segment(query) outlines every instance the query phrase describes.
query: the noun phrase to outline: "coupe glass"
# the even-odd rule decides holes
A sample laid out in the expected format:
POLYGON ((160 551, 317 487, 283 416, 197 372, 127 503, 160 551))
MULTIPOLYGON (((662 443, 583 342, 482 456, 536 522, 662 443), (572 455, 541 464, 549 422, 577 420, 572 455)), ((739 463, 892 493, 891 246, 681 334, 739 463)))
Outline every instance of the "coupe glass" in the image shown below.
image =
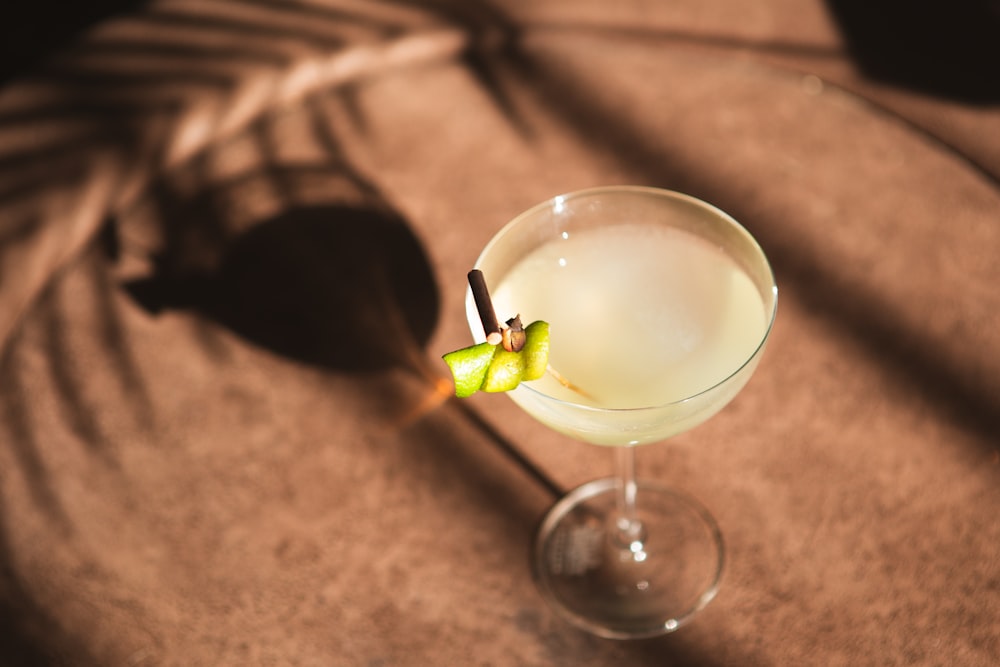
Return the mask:
MULTIPOLYGON (((550 373, 540 380, 523 383, 508 396, 544 425, 580 441, 614 448, 615 476, 586 483, 559 500, 541 522, 533 552, 534 576, 544 598, 568 621, 594 634, 619 639, 651 637, 678 629, 715 596, 723 569, 725 547, 717 523, 699 501, 657 482, 635 479, 636 446, 657 442, 696 426, 723 408, 742 389, 758 364, 776 313, 777 289, 770 265, 756 240, 729 215, 693 197, 661 189, 615 185, 561 195, 535 206, 508 223, 487 245, 476 263, 491 287, 498 317, 505 319, 519 313, 525 324, 539 318, 551 323, 550 373)), ((475 339, 486 338, 471 291, 467 299, 467 316, 475 339)))

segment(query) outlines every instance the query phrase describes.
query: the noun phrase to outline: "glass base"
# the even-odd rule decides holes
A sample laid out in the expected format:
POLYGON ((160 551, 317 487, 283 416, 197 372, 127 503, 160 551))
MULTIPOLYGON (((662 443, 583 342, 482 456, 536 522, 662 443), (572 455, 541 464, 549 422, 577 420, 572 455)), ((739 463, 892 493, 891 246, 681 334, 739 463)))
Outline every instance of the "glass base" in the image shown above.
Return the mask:
POLYGON ((721 532, 708 511, 694 499, 663 486, 638 481, 636 501, 637 517, 643 526, 639 537, 630 541, 616 525, 617 479, 602 479, 587 483, 570 492, 549 511, 539 529, 533 555, 534 577, 545 599, 568 621, 593 634, 614 639, 646 638, 672 632, 684 624, 716 595, 723 568, 724 550, 721 532))

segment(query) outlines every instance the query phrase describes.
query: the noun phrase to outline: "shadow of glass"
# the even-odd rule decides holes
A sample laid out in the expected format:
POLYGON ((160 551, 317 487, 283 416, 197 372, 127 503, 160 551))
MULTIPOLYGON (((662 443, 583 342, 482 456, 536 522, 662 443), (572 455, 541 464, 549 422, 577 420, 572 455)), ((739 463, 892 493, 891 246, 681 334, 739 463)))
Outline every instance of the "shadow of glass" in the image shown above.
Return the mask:
POLYGON ((417 238, 400 218, 376 210, 335 206, 293 208, 257 225, 235 239, 224 252, 216 269, 182 276, 156 275, 129 283, 126 290, 151 313, 166 308, 189 308, 211 318, 253 343, 288 358, 330 369, 355 372, 413 365, 413 350, 426 344, 438 319, 439 297, 430 264, 417 238))
POLYGON ((1000 7, 991 0, 958 0, 943 6, 894 0, 874 3, 863 0, 826 0, 830 12, 842 30, 852 55, 865 73, 874 79, 931 94, 978 104, 988 104, 1000 101, 1000 82, 995 73, 996 63, 1000 62, 1000 7))
POLYGON ((31 597, 19 590, 10 602, 0 602, 0 625, 4 630, 0 635, 0 660, 5 667, 68 667, 72 665, 83 667, 98 664, 97 660, 88 656, 87 650, 79 641, 58 630, 58 624, 44 611, 34 606, 31 597), (43 633, 38 628, 46 628, 43 633))

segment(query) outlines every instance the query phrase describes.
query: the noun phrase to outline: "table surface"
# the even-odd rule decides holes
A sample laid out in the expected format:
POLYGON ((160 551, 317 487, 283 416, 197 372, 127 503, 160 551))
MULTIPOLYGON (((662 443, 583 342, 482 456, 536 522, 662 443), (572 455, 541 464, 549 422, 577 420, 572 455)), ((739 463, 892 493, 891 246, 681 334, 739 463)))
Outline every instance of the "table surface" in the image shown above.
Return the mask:
POLYGON ((118 12, 0 88, 0 622, 0 665, 23 665, 993 665, 1000 655, 1000 88, 992 73, 1000 18, 981 2, 937 16, 835 0, 485 2, 168 0, 118 12), (600 640, 566 625, 544 604, 531 579, 527 559, 536 526, 558 494, 610 471, 611 452, 548 432, 499 395, 448 398, 440 354, 470 342, 464 315, 465 274, 492 233, 519 211, 561 192, 623 182, 690 192, 730 212, 756 236, 772 260, 780 290, 779 313, 765 357, 747 388, 716 418, 668 443, 638 450, 639 475, 681 488, 709 506, 725 536, 727 560, 719 595, 690 625, 662 638, 632 642, 600 640))

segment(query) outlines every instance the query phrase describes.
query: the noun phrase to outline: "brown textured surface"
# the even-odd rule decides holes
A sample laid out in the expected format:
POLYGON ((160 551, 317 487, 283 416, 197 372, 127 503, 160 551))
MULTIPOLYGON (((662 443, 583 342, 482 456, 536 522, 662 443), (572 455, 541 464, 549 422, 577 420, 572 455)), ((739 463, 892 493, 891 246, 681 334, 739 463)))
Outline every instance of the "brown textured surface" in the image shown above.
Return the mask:
POLYGON ((907 57, 905 38, 923 34, 907 24, 880 59, 865 18, 849 2, 590 1, 410 3, 327 0, 289 2, 163 1, 101 22, 84 41, 0 89, 0 662, 6 665, 991 665, 1000 657, 1000 269, 1000 123, 995 84, 966 63, 920 78, 927 59, 907 57), (715 419, 667 445, 640 450, 640 472, 699 496, 720 521, 730 553, 720 595, 691 625, 665 638, 624 644, 591 638, 559 622, 536 594, 526 564, 533 528, 553 499, 547 480, 564 489, 608 472, 609 452, 545 432, 500 395, 445 401, 439 392, 440 353, 468 343, 463 306, 464 275, 488 237, 513 214, 559 192, 610 183, 642 183, 687 191, 729 210, 758 237, 772 259, 782 293, 778 321, 763 364, 743 394, 715 419))

